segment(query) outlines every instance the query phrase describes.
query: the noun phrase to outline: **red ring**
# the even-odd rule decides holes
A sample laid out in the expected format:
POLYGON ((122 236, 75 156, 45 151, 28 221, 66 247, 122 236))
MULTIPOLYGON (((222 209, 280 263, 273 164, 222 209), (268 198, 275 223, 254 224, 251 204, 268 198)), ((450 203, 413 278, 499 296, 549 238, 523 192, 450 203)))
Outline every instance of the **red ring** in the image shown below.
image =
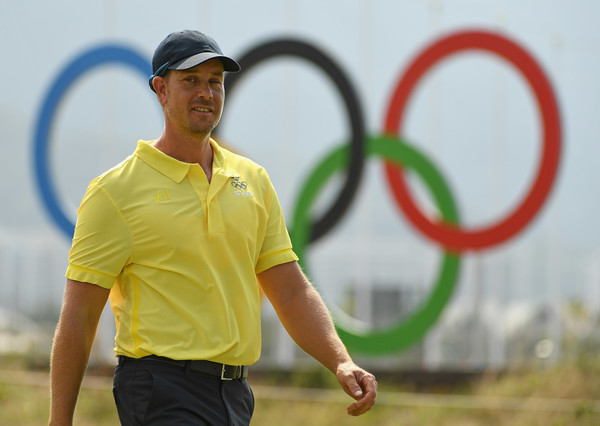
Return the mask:
POLYGON ((482 229, 467 230, 441 222, 433 222, 423 215, 413 200, 400 167, 388 162, 385 165, 385 172, 396 201, 411 223, 426 236, 438 242, 447 248, 459 251, 468 249, 477 250, 487 248, 509 239, 520 231, 532 220, 544 203, 552 187, 557 174, 561 144, 561 128, 558 106, 550 83, 539 65, 524 49, 514 42, 497 34, 484 31, 464 31, 441 38, 426 49, 411 63, 399 82, 395 90, 389 106, 384 129, 387 134, 394 135, 401 133, 403 115, 411 93, 422 76, 437 62, 445 57, 463 50, 476 49, 488 51, 506 59, 520 71, 533 90, 543 120, 543 151, 538 172, 529 191, 521 203, 503 220, 482 229))

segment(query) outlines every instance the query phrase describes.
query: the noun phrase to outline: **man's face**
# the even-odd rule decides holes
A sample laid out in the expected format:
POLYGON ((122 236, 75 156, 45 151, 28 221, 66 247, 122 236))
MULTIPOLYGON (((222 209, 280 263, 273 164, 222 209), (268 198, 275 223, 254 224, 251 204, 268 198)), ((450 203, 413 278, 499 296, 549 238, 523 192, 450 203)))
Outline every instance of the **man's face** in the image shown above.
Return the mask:
POLYGON ((164 89, 160 82, 157 92, 161 103, 165 109, 165 119, 182 134, 199 137, 209 135, 219 122, 222 112, 224 100, 224 69, 222 63, 219 59, 212 59, 187 70, 170 70, 164 80, 164 89))

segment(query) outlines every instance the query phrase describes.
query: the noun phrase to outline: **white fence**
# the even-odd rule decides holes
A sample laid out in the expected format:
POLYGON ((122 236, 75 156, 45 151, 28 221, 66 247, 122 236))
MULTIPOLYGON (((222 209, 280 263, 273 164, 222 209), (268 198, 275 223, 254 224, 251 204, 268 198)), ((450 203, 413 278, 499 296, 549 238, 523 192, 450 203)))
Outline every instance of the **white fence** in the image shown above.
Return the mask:
MULTIPOLYGON (((452 299, 443 312, 437 324, 431 328, 423 340, 407 350, 374 358, 355 354, 363 363, 381 368, 439 370, 467 370, 498 369, 537 365, 600 350, 600 252, 575 255, 573 260, 563 259, 559 289, 547 284, 550 280, 536 270, 532 250, 522 249, 509 253, 466 257, 463 261, 460 279, 452 299), (525 285, 535 286, 535 291, 524 289, 525 285)), ((25 235, 4 231, 0 239, 0 353, 19 353, 43 358, 49 354, 52 334, 57 321, 64 288, 68 246, 62 237, 53 235, 25 235)), ((386 271, 375 265, 379 272, 365 271, 367 279, 357 287, 337 292, 353 300, 352 311, 346 313, 379 328, 398 321, 418 307, 428 289, 426 284, 416 282, 408 263, 398 263, 398 252, 381 244, 379 252, 370 254, 384 264, 394 265, 386 271)), ((258 365, 285 368, 302 365, 310 367, 314 362, 296 347, 283 329, 269 303, 265 302, 263 309, 263 355, 258 365)), ((315 253, 321 260, 314 263, 314 275, 323 281, 334 282, 339 267, 352 268, 346 260, 354 248, 346 243, 345 248, 331 248, 315 253)), ((112 344, 114 333, 114 321, 108 305, 102 317, 92 356, 92 362, 113 363, 112 344)), ((331 289, 322 287, 321 291, 330 306, 340 302, 331 289)))

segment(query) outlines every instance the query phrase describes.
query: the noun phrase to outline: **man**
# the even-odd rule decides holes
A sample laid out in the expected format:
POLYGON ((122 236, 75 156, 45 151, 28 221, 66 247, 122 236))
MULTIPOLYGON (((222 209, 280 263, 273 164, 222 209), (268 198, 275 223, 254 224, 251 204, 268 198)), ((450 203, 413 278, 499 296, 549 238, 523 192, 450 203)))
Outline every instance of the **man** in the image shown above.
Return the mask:
POLYGON ((354 364, 336 333, 329 314, 320 297, 302 273, 291 246, 277 197, 266 172, 260 166, 219 146, 210 136, 221 116, 224 99, 224 71, 239 71, 239 64, 223 54, 214 39, 194 30, 169 34, 155 50, 150 85, 162 106, 166 125, 161 136, 153 142, 140 141, 134 154, 92 182, 81 204, 69 259, 64 300, 51 355, 51 425, 71 424, 78 393, 101 312, 109 296, 117 326, 115 351, 119 358, 114 381, 114 396, 122 425, 156 425, 249 424, 255 401, 246 381, 247 367, 258 359, 260 352, 260 287, 272 303, 283 324, 296 343, 336 375, 344 391, 357 400, 347 408, 350 415, 362 415, 375 403, 377 383, 374 376, 354 364))

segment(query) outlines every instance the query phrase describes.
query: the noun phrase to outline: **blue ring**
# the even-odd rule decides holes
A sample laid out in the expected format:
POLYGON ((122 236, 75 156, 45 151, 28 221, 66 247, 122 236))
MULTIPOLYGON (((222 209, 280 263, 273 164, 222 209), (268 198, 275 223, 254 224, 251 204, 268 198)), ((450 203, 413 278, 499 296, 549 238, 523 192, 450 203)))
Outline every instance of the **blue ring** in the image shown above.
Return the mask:
POLYGON ((36 182, 46 209, 52 219, 68 238, 72 238, 75 226, 64 213, 58 201, 49 165, 49 141, 55 114, 63 97, 76 80, 89 71, 98 66, 113 63, 126 65, 141 73, 145 81, 152 74, 150 62, 138 53, 129 48, 119 45, 110 44, 99 46, 83 53, 65 66, 51 86, 47 93, 38 116, 34 140, 34 166, 36 182))

